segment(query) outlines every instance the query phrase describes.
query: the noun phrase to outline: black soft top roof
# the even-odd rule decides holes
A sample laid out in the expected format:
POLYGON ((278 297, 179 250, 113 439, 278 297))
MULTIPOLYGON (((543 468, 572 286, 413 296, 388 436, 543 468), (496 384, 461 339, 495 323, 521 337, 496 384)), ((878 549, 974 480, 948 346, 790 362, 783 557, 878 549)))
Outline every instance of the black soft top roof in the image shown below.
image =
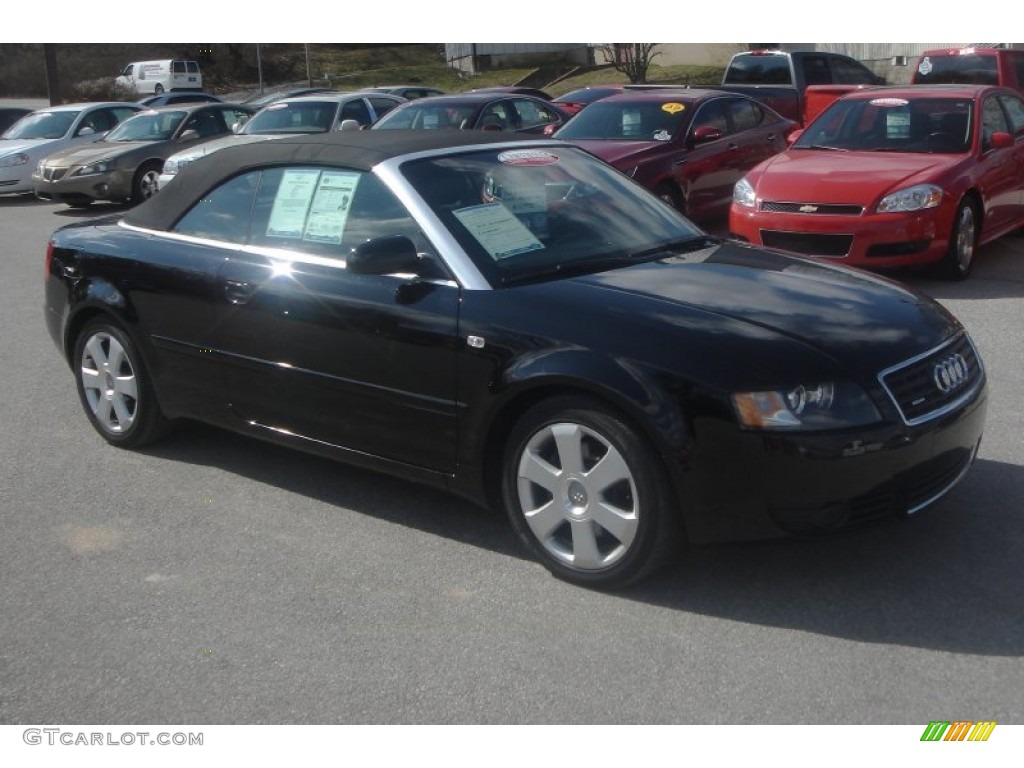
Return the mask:
POLYGON ((497 132, 444 130, 368 130, 324 133, 274 139, 225 148, 188 165, 180 171, 174 183, 125 215, 123 221, 127 224, 149 229, 168 230, 196 201, 225 181, 245 171, 265 166, 307 164, 343 167, 366 171, 388 159, 423 151, 536 140, 542 138, 497 132))

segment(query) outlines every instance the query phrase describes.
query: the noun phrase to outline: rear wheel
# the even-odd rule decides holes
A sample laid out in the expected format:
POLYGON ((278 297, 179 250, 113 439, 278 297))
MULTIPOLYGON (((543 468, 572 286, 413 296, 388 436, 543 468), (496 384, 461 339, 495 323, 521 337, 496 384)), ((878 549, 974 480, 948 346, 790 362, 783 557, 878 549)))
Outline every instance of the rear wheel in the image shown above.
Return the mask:
POLYGON ((657 197, 670 206, 686 216, 686 205, 682 194, 678 188, 673 184, 667 182, 658 185, 654 191, 657 197))
POLYGON ((978 226, 976 210, 969 201, 963 201, 957 210, 947 252, 942 266, 945 274, 949 279, 958 280, 964 280, 969 276, 974 258, 978 235, 978 226))
POLYGON ((503 500, 512 525, 521 540, 554 575, 578 585, 607 589, 621 588, 644 577, 667 560, 679 544, 680 523, 676 502, 659 457, 644 438, 620 416, 594 400, 572 397, 561 397, 544 402, 525 413, 510 435, 503 466, 503 500))
POLYGON ((92 425, 109 443, 126 448, 140 447, 161 437, 168 424, 160 409, 141 358, 129 336, 118 326, 104 319, 97 319, 87 323, 76 341, 73 358, 78 392, 83 407, 92 425))

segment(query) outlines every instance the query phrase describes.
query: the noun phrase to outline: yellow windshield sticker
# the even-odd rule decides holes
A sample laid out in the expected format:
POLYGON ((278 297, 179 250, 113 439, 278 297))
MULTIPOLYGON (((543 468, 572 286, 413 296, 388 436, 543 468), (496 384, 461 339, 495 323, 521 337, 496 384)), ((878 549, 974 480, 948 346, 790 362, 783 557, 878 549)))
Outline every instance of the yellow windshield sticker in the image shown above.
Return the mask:
POLYGON ((679 112, 684 111, 685 107, 682 103, 674 102, 662 104, 661 110, 666 112, 670 114, 675 114, 679 112))

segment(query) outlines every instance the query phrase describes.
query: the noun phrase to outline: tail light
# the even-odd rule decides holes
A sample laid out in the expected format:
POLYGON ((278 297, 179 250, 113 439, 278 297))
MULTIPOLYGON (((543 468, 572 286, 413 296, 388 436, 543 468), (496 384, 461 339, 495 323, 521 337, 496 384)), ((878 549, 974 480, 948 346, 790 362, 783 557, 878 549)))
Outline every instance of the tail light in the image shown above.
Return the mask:
POLYGON ((48 241, 45 257, 44 266, 44 282, 48 282, 51 275, 51 268, 54 250, 54 242, 52 239, 48 241))

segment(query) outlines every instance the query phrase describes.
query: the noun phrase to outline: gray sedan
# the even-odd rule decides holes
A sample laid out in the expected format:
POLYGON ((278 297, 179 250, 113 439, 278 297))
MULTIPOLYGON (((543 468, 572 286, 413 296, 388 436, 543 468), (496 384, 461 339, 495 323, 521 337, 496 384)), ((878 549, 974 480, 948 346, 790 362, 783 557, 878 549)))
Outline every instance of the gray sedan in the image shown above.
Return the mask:
POLYGON ((184 147, 197 145, 231 133, 234 127, 247 120, 253 110, 240 105, 223 103, 214 104, 198 103, 147 110, 126 120, 100 140, 53 154, 40 162, 32 176, 34 192, 38 198, 64 202, 73 207, 85 207, 97 200, 143 202, 157 191, 157 179, 164 160, 184 147))

